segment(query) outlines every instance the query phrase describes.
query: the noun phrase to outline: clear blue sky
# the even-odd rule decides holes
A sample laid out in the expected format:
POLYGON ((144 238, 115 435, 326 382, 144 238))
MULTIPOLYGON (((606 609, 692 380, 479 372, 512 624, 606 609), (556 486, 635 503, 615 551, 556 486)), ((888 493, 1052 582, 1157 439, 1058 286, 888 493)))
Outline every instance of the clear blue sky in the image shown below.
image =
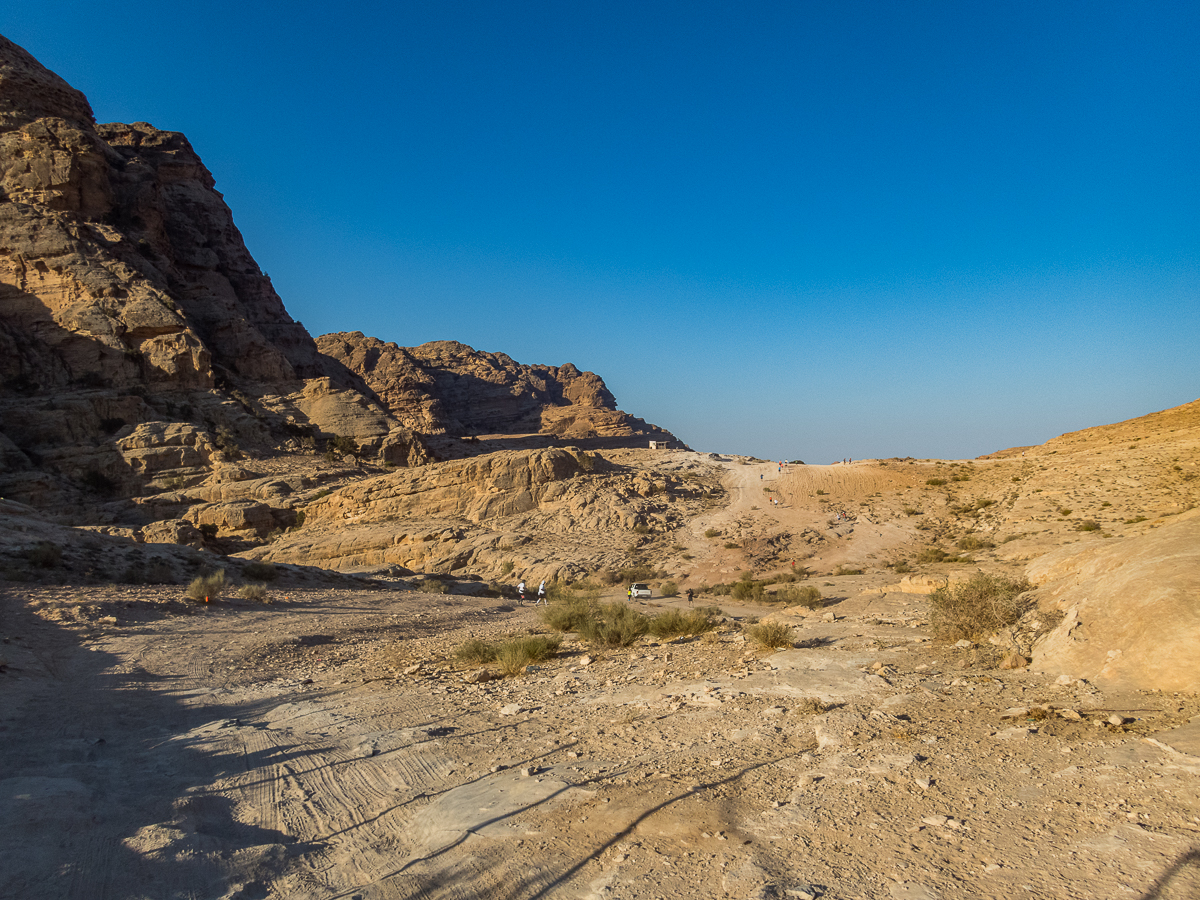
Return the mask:
POLYGON ((101 4, 40 0, 0 12, 0 30, 88 95, 100 121, 141 121, 186 133, 214 174, 252 251, 295 316, 314 334, 354 329, 405 345, 450 338, 527 363, 574 364, 602 375, 624 409, 670 429, 698 449, 827 462, 847 456, 972 456, 1177 405, 1200 397, 1200 4, 1185 2, 623 2, 414 2, 392 3, 173 2, 101 4))

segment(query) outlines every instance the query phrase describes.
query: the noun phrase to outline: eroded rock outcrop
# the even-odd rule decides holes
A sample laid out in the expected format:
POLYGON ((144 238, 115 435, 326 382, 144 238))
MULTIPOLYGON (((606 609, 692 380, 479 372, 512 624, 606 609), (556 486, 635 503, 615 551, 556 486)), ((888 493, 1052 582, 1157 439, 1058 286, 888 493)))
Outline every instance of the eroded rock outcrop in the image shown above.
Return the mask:
POLYGON ((341 363, 362 380, 395 418, 412 429, 429 434, 551 433, 565 437, 611 437, 643 435, 657 439, 672 439, 669 433, 617 409, 615 399, 597 374, 584 372, 569 363, 560 367, 520 364, 504 354, 483 352, 454 341, 435 341, 415 347, 403 347, 355 332, 321 335, 316 342, 323 353, 341 363))

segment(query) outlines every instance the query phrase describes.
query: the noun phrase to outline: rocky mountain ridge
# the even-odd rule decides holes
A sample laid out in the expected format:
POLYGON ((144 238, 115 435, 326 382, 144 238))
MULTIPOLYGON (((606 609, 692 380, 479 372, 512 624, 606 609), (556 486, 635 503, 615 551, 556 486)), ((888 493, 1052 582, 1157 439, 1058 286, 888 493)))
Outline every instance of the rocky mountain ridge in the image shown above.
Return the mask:
POLYGON ((251 464, 279 454, 297 454, 297 466, 322 451, 376 465, 406 466, 479 453, 487 448, 458 440, 465 435, 514 433, 616 441, 672 436, 620 411, 600 378, 570 366, 523 366, 501 354, 481 353, 451 341, 405 349, 354 332, 315 339, 289 313, 247 248, 213 177, 184 135, 140 123, 97 124, 86 98, 17 45, 0 36, 0 495, 49 511, 63 523, 144 526, 177 504, 154 500, 162 492, 228 480, 230 464, 251 464))

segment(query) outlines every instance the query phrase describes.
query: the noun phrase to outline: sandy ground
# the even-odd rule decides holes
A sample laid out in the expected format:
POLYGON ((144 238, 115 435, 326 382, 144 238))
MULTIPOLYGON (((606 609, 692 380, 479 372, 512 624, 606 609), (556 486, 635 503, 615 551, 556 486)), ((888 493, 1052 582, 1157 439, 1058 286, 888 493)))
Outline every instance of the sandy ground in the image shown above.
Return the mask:
MULTIPOLYGON (((931 464, 791 467, 726 460, 729 503, 692 520, 673 536, 694 557, 684 584, 731 581, 774 533, 792 536, 770 566, 810 565, 829 606, 796 624, 794 649, 766 654, 745 641, 740 625, 773 610, 720 601, 726 624, 713 636, 596 653, 568 638, 559 655, 520 677, 469 684, 452 653, 466 638, 497 638, 540 628, 535 611, 491 599, 382 590, 276 590, 270 606, 229 599, 207 607, 183 602, 179 587, 4 587, 0 594, 0 897, 25 898, 784 898, 1194 898, 1200 895, 1200 698, 1156 693, 1106 694, 1086 682, 1057 683, 1025 670, 997 671, 995 648, 942 646, 929 639, 925 598, 886 590, 898 577, 882 563, 963 530, 1030 533, 981 555, 991 568, 1019 570, 1019 557, 1065 541, 1087 540, 1059 510, 1069 489, 1075 516, 1110 514, 1112 531, 1153 526, 1126 523, 1139 488, 1047 487, 972 516, 944 510, 1012 482, 1030 463, 1004 459, 977 467, 969 484, 930 489, 931 464), (867 566, 862 576, 828 576, 842 561, 867 566)), ((655 599, 646 611, 685 601, 655 599)))
MULTIPOLYGON (((797 628, 798 648, 761 656, 731 624, 717 637, 594 654, 568 641, 559 657, 521 678, 467 685, 450 654, 466 637, 493 637, 537 626, 535 612, 489 600, 384 591, 291 593, 268 607, 235 602, 171 613, 157 588, 35 589, 5 592, 0 821, 6 853, 0 896, 11 897, 841 897, 1194 897, 1200 895, 1200 762, 1186 728, 1200 710, 1197 699, 1150 694, 1108 698, 1086 684, 1057 685, 1030 674, 973 667, 981 651, 933 647, 924 634, 922 598, 860 593, 828 608, 838 618, 797 628), (92 623, 65 627, 33 612, 67 604, 92 609, 92 623)), ((733 617, 756 611, 726 606, 733 617)))

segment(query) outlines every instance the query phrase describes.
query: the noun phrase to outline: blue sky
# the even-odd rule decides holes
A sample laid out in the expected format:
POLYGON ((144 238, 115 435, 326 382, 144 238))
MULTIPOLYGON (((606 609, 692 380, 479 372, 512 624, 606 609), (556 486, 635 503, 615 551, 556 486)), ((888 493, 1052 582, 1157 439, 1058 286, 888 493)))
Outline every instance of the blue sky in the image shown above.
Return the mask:
POLYGON ((251 249, 292 312, 313 334, 354 329, 405 345, 450 338, 527 363, 574 364, 602 375, 624 409, 671 430, 695 448, 819 462, 876 456, 969 457, 1159 410, 1200 398, 1200 4, 1192 2, 788 2, 365 2, 343 11, 325 3, 133 2, 117 5, 42 0, 0 12, 0 30, 88 95, 99 121, 144 121, 186 134, 214 174, 251 249))

